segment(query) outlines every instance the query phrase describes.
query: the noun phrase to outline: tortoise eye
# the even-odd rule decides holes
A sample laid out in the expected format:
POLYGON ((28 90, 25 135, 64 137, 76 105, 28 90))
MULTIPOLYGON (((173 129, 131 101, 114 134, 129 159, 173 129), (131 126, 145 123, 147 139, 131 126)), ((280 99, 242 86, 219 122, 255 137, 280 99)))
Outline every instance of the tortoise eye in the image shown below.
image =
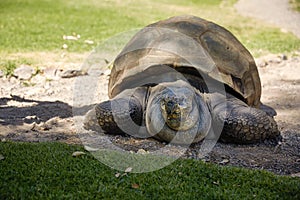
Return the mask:
POLYGON ((180 101, 178 104, 178 107, 181 109, 186 109, 188 106, 188 102, 187 104, 186 100, 182 100, 184 101, 180 101))

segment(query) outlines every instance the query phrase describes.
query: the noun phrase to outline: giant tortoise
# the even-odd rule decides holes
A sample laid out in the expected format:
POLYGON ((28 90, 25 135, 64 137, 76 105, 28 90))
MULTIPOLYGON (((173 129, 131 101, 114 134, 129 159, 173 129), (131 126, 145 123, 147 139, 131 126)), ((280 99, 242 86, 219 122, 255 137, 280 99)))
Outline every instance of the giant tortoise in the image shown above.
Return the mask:
POLYGON ((148 25, 137 33, 124 48, 114 61, 110 76, 108 88, 110 100, 102 102, 87 114, 84 124, 84 128, 112 134, 127 134, 142 138, 152 136, 163 141, 182 144, 202 141, 204 137, 217 138, 224 142, 243 143, 253 143, 278 138, 280 134, 276 123, 273 118, 276 113, 272 108, 262 104, 260 100, 261 96, 261 85, 257 67, 253 58, 247 49, 226 29, 212 22, 193 16, 177 16, 148 25))

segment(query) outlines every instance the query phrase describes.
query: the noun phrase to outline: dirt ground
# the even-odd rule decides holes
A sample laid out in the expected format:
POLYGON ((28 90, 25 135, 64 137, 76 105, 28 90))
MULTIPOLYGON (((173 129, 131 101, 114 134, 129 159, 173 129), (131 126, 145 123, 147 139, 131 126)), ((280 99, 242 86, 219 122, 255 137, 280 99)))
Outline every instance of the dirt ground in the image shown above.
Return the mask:
MULTIPOLYGON (((107 99, 107 83, 109 75, 109 70, 95 72, 91 72, 87 75, 70 78, 61 78, 68 69, 80 69, 80 64, 65 62, 64 64, 58 63, 41 67, 39 73, 28 80, 20 80, 20 77, 0 78, 1 91, 0 96, 0 138, 3 142, 8 140, 37 142, 50 141, 58 141, 79 144, 88 142, 85 139, 86 133, 81 129, 77 127, 81 125, 84 113, 92 108, 93 104, 107 99), (72 112, 72 107, 74 105, 72 100, 81 98, 80 93, 76 87, 76 81, 80 80, 87 85, 86 89, 91 88, 89 84, 92 79, 97 79, 102 83, 96 97, 87 104, 82 104, 81 112, 72 112)), ((300 94, 300 53, 296 52, 294 56, 278 55, 270 55, 257 59, 258 67, 262 83, 262 102, 274 108, 277 112, 276 120, 283 138, 282 142, 277 145, 264 144, 246 145, 240 145, 217 143, 211 152, 204 157, 199 157, 197 153, 202 143, 192 145, 182 157, 201 159, 208 162, 259 169, 266 169, 277 174, 296 175, 300 173, 300 94)), ((131 137, 111 136, 104 136, 125 150, 137 152, 142 150, 151 151, 161 148, 166 145, 153 139, 136 139, 131 137)), ((166 154, 173 155, 180 151, 180 147, 174 145, 166 154)))

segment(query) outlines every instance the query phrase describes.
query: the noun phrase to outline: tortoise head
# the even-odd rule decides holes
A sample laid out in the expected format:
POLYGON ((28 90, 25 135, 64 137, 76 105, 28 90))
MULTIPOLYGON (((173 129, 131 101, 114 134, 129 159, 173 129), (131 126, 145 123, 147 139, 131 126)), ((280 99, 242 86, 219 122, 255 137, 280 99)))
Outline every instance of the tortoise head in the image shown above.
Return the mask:
POLYGON ((185 91, 178 91, 182 93, 177 94, 173 94, 170 90, 164 95, 162 96, 160 104, 161 108, 162 115, 166 123, 169 127, 170 128, 176 131, 182 130, 183 131, 187 130, 193 127, 195 124, 197 120, 197 114, 192 112, 193 110, 193 100, 191 95, 187 94, 187 92, 185 91))
POLYGON ((146 124, 148 132, 153 136, 157 138, 168 142, 184 144, 188 144, 202 140, 207 134, 210 128, 211 123, 209 110, 205 101, 197 91, 191 86, 183 81, 178 81, 174 82, 165 82, 151 88, 146 110, 146 124))

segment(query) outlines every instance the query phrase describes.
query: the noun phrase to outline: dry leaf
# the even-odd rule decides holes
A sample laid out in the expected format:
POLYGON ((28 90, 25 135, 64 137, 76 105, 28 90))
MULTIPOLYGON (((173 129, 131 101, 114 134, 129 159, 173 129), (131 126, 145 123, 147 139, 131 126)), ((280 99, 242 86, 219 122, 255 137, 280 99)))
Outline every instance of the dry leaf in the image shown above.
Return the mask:
POLYGON ((96 151, 100 150, 98 149, 100 148, 95 148, 88 146, 84 146, 84 149, 91 152, 96 151))
POLYGON ((216 183, 214 180, 213 184, 218 185, 220 185, 218 180, 216 183))
POLYGON ((6 158, 4 156, 0 154, 0 160, 4 160, 6 158))
POLYGON ((135 183, 133 185, 132 183, 132 188, 137 189, 139 188, 139 185, 135 183))
POLYGON ((73 153, 72 156, 74 157, 78 157, 82 155, 87 154, 81 151, 77 151, 73 153))
POLYGON ((120 173, 116 173, 115 176, 115 177, 119 178, 117 177, 120 177, 121 174, 120 173))
POLYGON ((125 171, 127 173, 131 172, 132 171, 132 167, 128 167, 125 171))

